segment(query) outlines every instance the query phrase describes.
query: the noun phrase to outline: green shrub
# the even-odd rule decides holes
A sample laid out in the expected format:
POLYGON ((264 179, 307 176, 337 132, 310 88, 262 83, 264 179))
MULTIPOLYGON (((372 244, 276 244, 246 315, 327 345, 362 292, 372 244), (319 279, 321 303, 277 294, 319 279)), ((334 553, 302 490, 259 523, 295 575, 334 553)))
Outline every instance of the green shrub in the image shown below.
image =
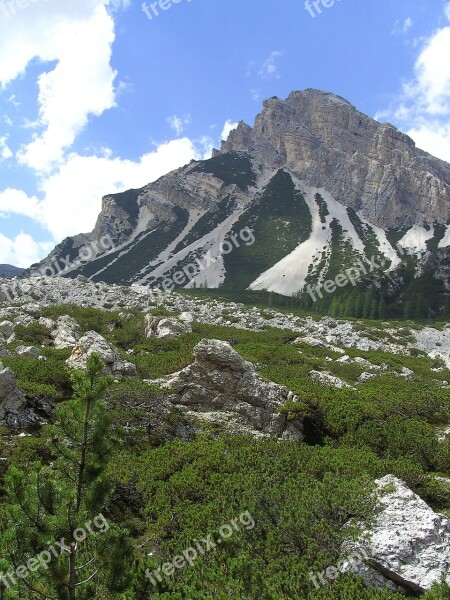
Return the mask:
POLYGON ((81 307, 77 305, 70 304, 66 305, 60 305, 43 308, 42 312, 43 316, 55 319, 61 316, 68 315, 75 319, 77 323, 81 326, 83 333, 92 330, 104 335, 108 333, 108 326, 112 324, 115 325, 119 320, 118 313, 99 309, 91 307, 81 307))
POLYGON ((47 340, 51 339, 50 330, 46 327, 38 323, 33 323, 27 326, 20 325, 16 325, 15 330, 16 338, 28 344, 33 345, 41 345, 47 340))
POLYGON ((44 360, 40 360, 28 357, 14 356, 3 357, 2 361, 5 366, 11 368, 16 375, 19 387, 26 393, 30 393, 32 398, 45 390, 49 393, 49 397, 54 400, 59 400, 69 398, 72 394, 72 386, 69 370, 61 358, 67 356, 67 352, 60 352, 50 351, 53 353, 44 360))

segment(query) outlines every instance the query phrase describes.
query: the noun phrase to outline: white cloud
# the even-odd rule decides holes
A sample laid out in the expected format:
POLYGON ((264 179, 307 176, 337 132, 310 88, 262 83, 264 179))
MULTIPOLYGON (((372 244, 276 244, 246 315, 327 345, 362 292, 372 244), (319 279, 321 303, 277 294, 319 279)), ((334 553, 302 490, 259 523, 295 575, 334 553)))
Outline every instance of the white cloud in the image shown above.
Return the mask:
MULTIPOLYGON (((434 32, 422 45, 414 67, 414 78, 404 84, 401 93, 388 109, 379 112, 375 118, 391 120, 409 134, 419 147, 444 160, 450 162, 450 64, 446 57, 450 56, 450 26, 446 26, 434 32)), ((450 13, 450 3, 446 7, 448 17, 450 13)))
POLYGON ((16 214, 25 216, 34 219, 38 219, 39 213, 39 201, 35 196, 30 197, 24 192, 20 190, 8 188, 0 193, 0 217, 5 217, 11 214, 16 214))
POLYGON ((72 155, 56 174, 51 175, 41 182, 42 200, 38 200, 34 197, 30 198, 22 191, 9 189, 0 194, 0 215, 13 213, 33 218, 51 233, 55 242, 59 242, 65 237, 92 230, 101 208, 101 199, 103 195, 141 187, 194 158, 200 158, 199 152, 189 139, 183 138, 162 144, 154 151, 143 155, 138 162, 118 158, 72 155))
POLYGON ((39 261, 42 256, 48 254, 53 248, 53 242, 35 242, 31 236, 25 233, 21 232, 14 239, 10 239, 0 233, 0 263, 5 264, 11 264, 18 267, 27 268, 32 264, 39 261))
POLYGON ((402 34, 406 34, 413 25, 413 21, 411 17, 407 17, 403 23, 399 21, 396 22, 394 28, 392 32, 393 35, 402 34))
POLYGON ((259 76, 264 79, 273 78, 279 79, 281 77, 278 72, 276 62, 277 58, 281 57, 283 53, 280 51, 273 51, 269 57, 262 65, 259 71, 259 76))
POLYGON ((100 5, 86 19, 62 20, 47 29, 47 38, 45 43, 40 45, 38 55, 43 61, 58 60, 57 65, 52 70, 42 73, 38 79, 39 125, 43 128, 42 132, 33 134, 32 141, 22 147, 18 155, 20 162, 38 171, 47 172, 63 160, 64 151, 72 146, 77 136, 86 125, 90 115, 98 116, 115 104, 114 82, 116 74, 110 65, 112 46, 114 39, 114 22, 104 6, 100 5))
POLYGON ((260 97, 260 95, 259 90, 254 89, 250 89, 250 94, 253 101, 259 101, 260 97))
MULTIPOLYGON (((163 143, 134 161, 112 156, 113 152, 107 148, 100 157, 97 152, 84 156, 70 152, 72 145, 90 118, 114 107, 117 96, 125 87, 119 83, 114 89, 116 74, 110 63, 115 34, 112 12, 130 6, 129 0, 35 0, 8 18, 0 18, 0 88, 6 88, 11 82, 24 75, 29 65, 39 63, 42 73, 37 79, 39 116, 23 130, 31 136, 18 152, 19 161, 36 172, 39 193, 29 196, 22 190, 9 188, 0 192, 0 219, 13 214, 33 219, 47 230, 52 241, 36 242, 26 233, 20 233, 13 239, 0 235, 0 261, 25 266, 40 259, 66 236, 92 230, 101 207, 101 197, 107 194, 141 187, 191 160, 209 157, 214 144, 210 136, 193 141, 185 137, 163 143)), ((2 138, 0 156, 10 156, 6 138, 2 138)), ((177 136, 187 124, 188 116, 178 123, 177 136)), ((16 109, 21 106, 12 93, 8 100, 16 109)))
POLYGON ((175 132, 178 137, 185 131, 187 126, 191 123, 191 115, 189 114, 183 117, 179 117, 175 115, 168 117, 167 121, 170 126, 175 132))
POLYGON ((232 122, 229 118, 225 123, 222 131, 220 139, 223 140, 227 140, 229 135, 231 131, 237 128, 238 124, 237 122, 232 122))
POLYGON ((10 149, 7 144, 7 142, 8 136, 2 136, 4 137, 0 137, 0 159, 2 160, 6 160, 12 157, 13 155, 12 151, 10 149))
POLYGON ((404 21, 402 32, 405 33, 413 26, 413 21, 411 17, 409 17, 404 21))
POLYGON ((447 3, 444 9, 447 18, 450 22, 450 2, 448 3, 447 3))

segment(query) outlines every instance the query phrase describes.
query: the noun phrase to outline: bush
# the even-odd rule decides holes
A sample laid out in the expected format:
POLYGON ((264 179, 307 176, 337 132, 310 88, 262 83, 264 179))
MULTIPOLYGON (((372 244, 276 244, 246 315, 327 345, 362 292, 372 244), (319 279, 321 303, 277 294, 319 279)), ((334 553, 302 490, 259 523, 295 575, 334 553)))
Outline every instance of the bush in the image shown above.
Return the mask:
POLYGON ((61 316, 68 315, 75 319, 82 329, 83 333, 92 330, 102 335, 106 335, 109 331, 108 326, 116 324, 119 320, 118 313, 89 307, 81 307, 77 305, 60 305, 43 308, 42 312, 43 316, 55 319, 61 316))
POLYGON ((51 339, 50 330, 46 327, 38 323, 33 323, 27 326, 20 325, 16 325, 15 330, 16 338, 28 344, 33 345, 42 345, 46 341, 51 339))
POLYGON ((16 375, 19 387, 27 394, 30 393, 30 397, 34 397, 45 390, 49 393, 48 397, 54 400, 60 400, 68 398, 73 394, 72 385, 69 371, 63 360, 67 355, 67 351, 63 352, 49 351, 50 356, 47 356, 47 360, 40 360, 28 357, 12 356, 2 357, 2 361, 5 367, 10 367, 16 375))

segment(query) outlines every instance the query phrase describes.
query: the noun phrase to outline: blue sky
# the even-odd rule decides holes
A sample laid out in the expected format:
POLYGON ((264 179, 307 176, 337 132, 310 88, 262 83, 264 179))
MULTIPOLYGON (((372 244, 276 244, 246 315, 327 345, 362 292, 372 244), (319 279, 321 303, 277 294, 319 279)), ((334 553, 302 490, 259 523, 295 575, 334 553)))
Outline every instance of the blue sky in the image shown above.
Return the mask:
POLYGON ((322 0, 306 10, 304 0, 250 0, 157 0, 166 10, 147 0, 144 13, 140 0, 19 0, 0 0, 0 237, 0 261, 26 266, 46 255, 64 237, 93 229, 103 195, 142 185, 193 159, 208 157, 212 147, 219 147, 221 138, 240 118, 251 125, 265 98, 272 96, 286 97, 291 91, 312 87, 342 95, 366 114, 390 121, 411 135, 419 146, 450 162, 450 3, 446 0, 365 0, 322 0))

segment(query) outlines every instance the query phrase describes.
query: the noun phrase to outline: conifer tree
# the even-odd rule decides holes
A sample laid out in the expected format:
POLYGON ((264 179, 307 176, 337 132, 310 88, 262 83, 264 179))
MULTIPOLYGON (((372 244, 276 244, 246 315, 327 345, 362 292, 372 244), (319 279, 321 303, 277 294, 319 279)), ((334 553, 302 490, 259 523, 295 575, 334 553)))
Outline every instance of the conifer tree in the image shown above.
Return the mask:
POLYGON ((76 372, 73 376, 75 395, 66 405, 58 408, 55 425, 49 426, 49 437, 56 459, 48 465, 36 462, 25 472, 14 467, 10 468, 5 478, 5 484, 8 501, 1 529, 0 596, 1 600, 36 600, 40 598, 59 600, 87 600, 93 598, 126 599, 125 590, 130 587, 131 546, 127 540, 127 532, 108 521, 105 514, 111 486, 104 474, 113 445, 110 414, 105 410, 104 394, 112 379, 101 375, 103 364, 99 356, 94 354, 87 360, 87 372, 76 372))

